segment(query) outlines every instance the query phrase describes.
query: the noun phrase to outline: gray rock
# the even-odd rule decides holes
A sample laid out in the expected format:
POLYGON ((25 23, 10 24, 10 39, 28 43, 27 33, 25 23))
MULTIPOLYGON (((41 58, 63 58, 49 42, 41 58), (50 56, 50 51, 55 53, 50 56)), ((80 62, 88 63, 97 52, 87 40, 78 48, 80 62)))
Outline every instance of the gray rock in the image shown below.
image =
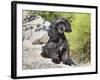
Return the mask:
POLYGON ((46 21, 43 23, 43 27, 44 26, 46 30, 50 30, 49 29, 51 25, 52 24, 48 21, 46 21))
POLYGON ((27 29, 29 30, 23 31, 23 40, 29 40, 31 38, 32 34, 32 33, 31 29, 27 29))
POLYGON ((36 31, 38 32, 33 32, 32 35, 33 36, 29 39, 31 40, 33 44, 43 44, 47 43, 47 42, 49 38, 48 33, 45 31, 36 31))
POLYGON ((37 26, 39 23, 40 25, 43 24, 44 20, 41 16, 37 15, 35 19, 29 20, 25 19, 28 21, 25 21, 23 25, 26 25, 37 26))
POLYGON ((29 13, 25 12, 24 18, 27 16, 27 17, 26 20, 24 19, 22 19, 26 21, 24 21, 23 20, 22 33, 23 31, 22 35, 23 33, 23 52, 22 59, 23 63, 22 66, 23 64, 23 69, 40 69, 53 68, 57 68, 66 67, 65 65, 61 64, 56 64, 52 63, 51 59, 47 59, 42 57, 40 54, 42 51, 42 46, 44 46, 46 42, 47 42, 49 38, 48 33, 49 28, 51 24, 49 21, 44 21, 44 19, 40 16, 39 15, 35 16, 35 18, 31 16, 28 16, 26 15, 29 13))
POLYGON ((27 43, 27 45, 24 45, 23 52, 23 59, 22 57, 23 61, 22 59, 23 63, 23 69, 40 69, 53 68, 57 68, 70 67, 63 64, 56 64, 52 63, 51 59, 43 58, 40 54, 42 50, 42 46, 44 45, 29 45, 32 43, 30 41, 26 41, 23 43, 27 43))
POLYGON ((33 44, 43 44, 47 42, 49 38, 48 34, 48 30, 51 24, 49 21, 44 21, 44 20, 41 16, 37 15, 36 17, 37 18, 30 21, 24 23, 23 26, 23 40, 28 40, 32 41, 33 44))
POLYGON ((48 21, 46 21, 43 23, 43 25, 48 27, 52 24, 48 21))

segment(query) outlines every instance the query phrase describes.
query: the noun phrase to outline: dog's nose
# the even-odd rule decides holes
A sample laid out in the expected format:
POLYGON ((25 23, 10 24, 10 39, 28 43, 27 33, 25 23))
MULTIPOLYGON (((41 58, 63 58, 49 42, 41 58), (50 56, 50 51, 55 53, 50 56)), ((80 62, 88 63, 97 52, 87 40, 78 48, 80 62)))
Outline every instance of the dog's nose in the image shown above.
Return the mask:
POLYGON ((68 29, 70 30, 66 30, 66 32, 72 32, 72 29, 68 29))

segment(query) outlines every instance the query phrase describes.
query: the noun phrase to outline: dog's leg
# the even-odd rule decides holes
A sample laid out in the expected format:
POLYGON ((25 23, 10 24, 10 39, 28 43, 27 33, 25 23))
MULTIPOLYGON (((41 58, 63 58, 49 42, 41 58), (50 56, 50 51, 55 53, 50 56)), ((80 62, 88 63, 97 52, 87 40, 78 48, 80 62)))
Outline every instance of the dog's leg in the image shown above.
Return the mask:
POLYGON ((71 66, 72 65, 76 65, 69 56, 68 52, 66 51, 62 54, 61 59, 63 63, 63 64, 71 66))
POLYGON ((53 50, 55 51, 51 52, 51 56, 52 62, 56 64, 60 64, 61 61, 60 58, 59 54, 57 50, 53 50))
POLYGON ((57 56, 52 58, 52 62, 56 64, 60 64, 60 62, 61 62, 59 57, 57 56))
POLYGON ((41 56, 45 58, 51 58, 49 54, 48 55, 48 50, 46 48, 42 47, 42 49, 41 56))

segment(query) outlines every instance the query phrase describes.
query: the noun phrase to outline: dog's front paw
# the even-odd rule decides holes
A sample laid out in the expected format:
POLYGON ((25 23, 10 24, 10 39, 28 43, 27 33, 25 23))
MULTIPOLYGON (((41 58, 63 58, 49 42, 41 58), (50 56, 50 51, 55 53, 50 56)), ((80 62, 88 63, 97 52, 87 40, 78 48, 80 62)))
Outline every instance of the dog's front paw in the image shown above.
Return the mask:
POLYGON ((47 54, 42 52, 41 55, 41 56, 45 58, 49 58, 51 57, 47 54))
POLYGON ((52 62, 56 64, 60 64, 60 59, 58 58, 54 58, 53 57, 52 62))

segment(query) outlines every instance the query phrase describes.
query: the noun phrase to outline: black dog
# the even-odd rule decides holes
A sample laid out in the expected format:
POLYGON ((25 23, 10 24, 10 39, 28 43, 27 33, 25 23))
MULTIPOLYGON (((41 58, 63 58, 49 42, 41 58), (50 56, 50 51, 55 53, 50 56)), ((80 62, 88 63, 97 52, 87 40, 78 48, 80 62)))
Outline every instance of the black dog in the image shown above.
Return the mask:
POLYGON ((47 45, 43 46, 41 55, 46 58, 51 58, 54 63, 58 64, 62 61, 64 64, 72 66, 70 65, 75 64, 71 59, 69 55, 69 46, 68 42, 65 37, 64 35, 64 31, 67 32, 71 32, 72 31, 71 26, 68 21, 62 18, 60 18, 58 19, 52 23, 52 24, 49 31, 48 30, 48 34, 50 38, 46 44, 47 45))

